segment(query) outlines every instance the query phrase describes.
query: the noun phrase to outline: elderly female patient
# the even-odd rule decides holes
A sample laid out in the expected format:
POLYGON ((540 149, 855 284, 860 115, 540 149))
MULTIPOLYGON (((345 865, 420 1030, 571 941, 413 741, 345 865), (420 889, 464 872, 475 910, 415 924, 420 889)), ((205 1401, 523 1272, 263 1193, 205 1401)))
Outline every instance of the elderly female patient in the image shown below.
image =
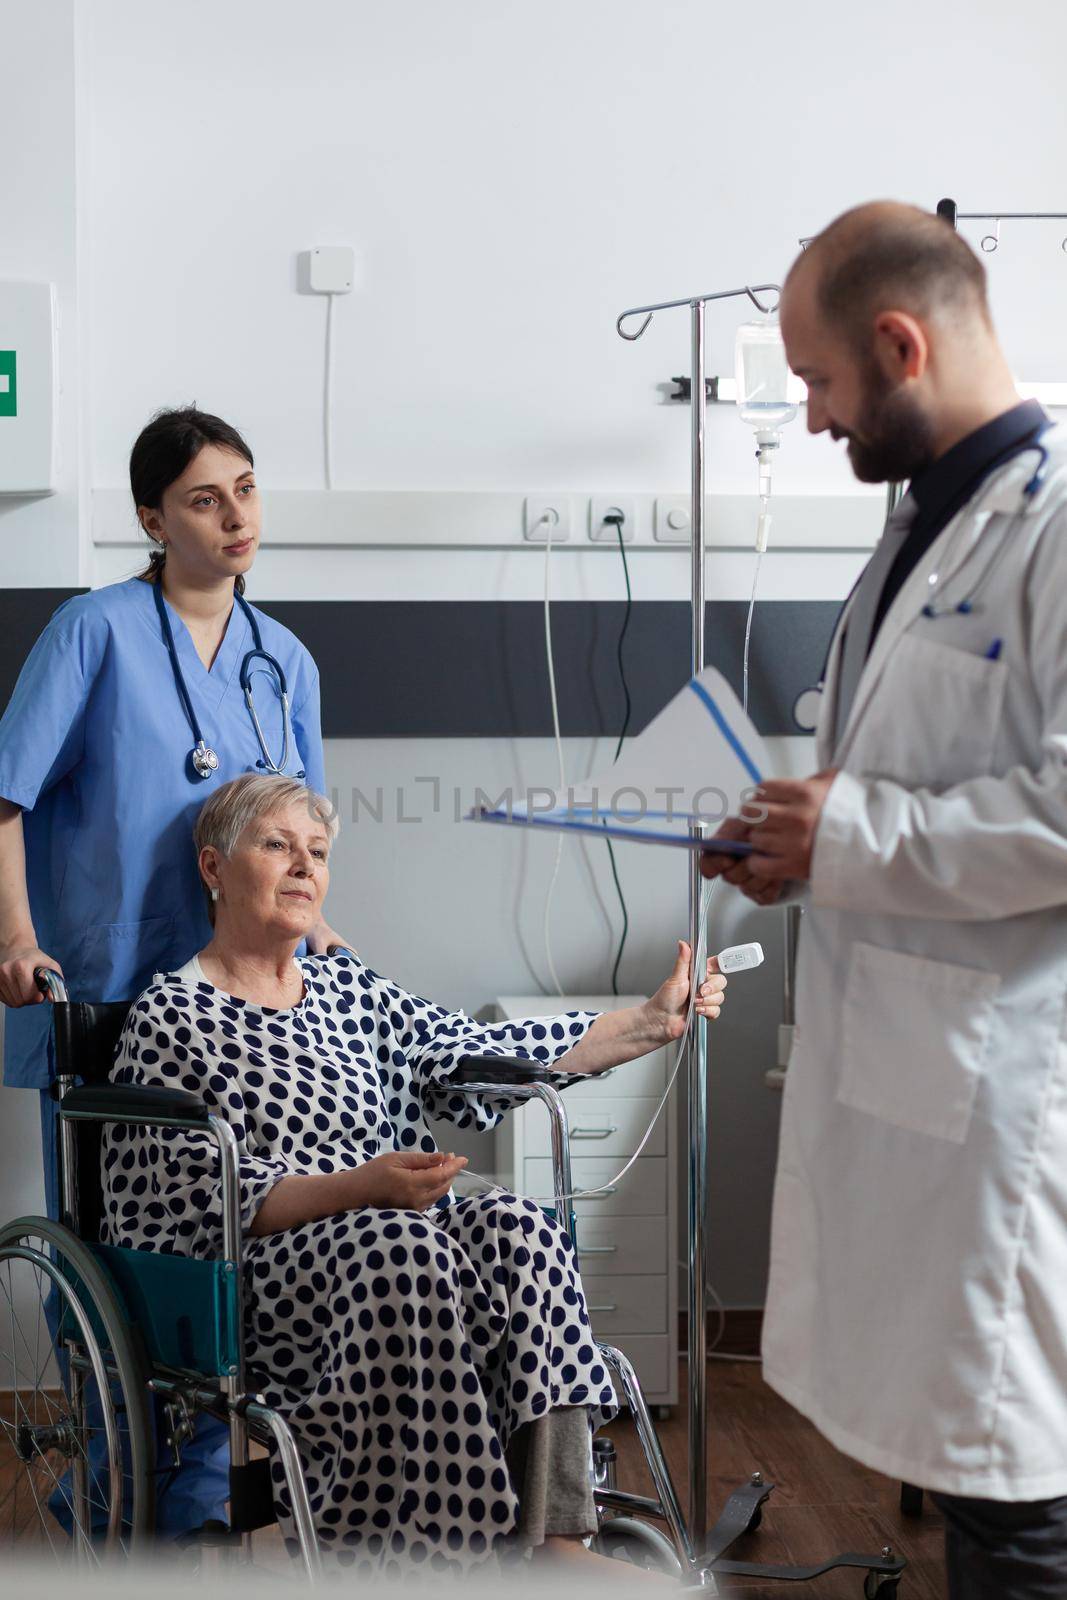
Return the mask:
MULTIPOLYGON (((204 806, 195 829, 201 873, 210 896, 214 937, 180 972, 156 980, 131 1009, 113 1075, 116 1081, 177 1086, 194 1091, 232 1126, 238 1142, 247 1288, 246 1329, 250 1384, 288 1417, 299 1441, 318 1533, 326 1556, 376 1570, 465 1569, 486 1559, 503 1538, 582 1563, 599 1562, 580 1543, 596 1526, 587 1474, 590 1411, 612 1407, 613 1391, 592 1339, 577 1266, 567 1235, 530 1200, 504 1193, 454 1200, 449 1187, 466 1162, 438 1150, 425 1116, 490 1129, 508 1106, 506 1095, 474 1099, 450 1091, 449 1078, 463 1053, 522 1055, 555 1065, 555 1083, 638 1057, 682 1033, 689 995, 689 947, 681 945, 673 974, 641 1007, 600 1015, 583 1012, 488 1027, 407 993, 351 956, 295 958, 294 951, 321 914, 334 824, 325 801, 289 778, 249 775, 222 786, 204 806)), ((221 1213, 214 1144, 203 1134, 116 1126, 105 1143, 106 1233, 112 1244, 205 1257, 221 1253, 221 1213)), ((725 979, 708 976, 695 1003, 701 1015, 718 1016, 725 979)), ((293 1537, 284 1483, 274 1469, 278 1518, 293 1537)))

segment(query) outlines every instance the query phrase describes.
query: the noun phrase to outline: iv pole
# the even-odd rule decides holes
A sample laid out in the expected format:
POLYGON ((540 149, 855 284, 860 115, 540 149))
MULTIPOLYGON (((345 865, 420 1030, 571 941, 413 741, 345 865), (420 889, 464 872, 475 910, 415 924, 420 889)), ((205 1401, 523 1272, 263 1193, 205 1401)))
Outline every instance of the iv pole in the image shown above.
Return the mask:
MULTIPOLYGON (((696 1016, 687 1046, 688 1108, 688 1219, 690 1250, 688 1294, 688 1401, 689 1533, 694 1559, 692 1576, 710 1596, 718 1593, 712 1571, 794 1581, 814 1578, 839 1566, 866 1568, 868 1591, 883 1578, 894 1588, 904 1565, 887 1545, 876 1558, 849 1553, 808 1568, 780 1567, 718 1559, 738 1535, 755 1525, 755 1514, 772 1489, 758 1472, 731 1496, 708 1538, 707 1364, 708 1090, 707 1020, 696 1016)), ((706 447, 705 308, 709 302, 745 296, 765 315, 777 308, 762 303, 759 294, 781 294, 778 284, 760 284, 633 308, 621 312, 615 324, 619 336, 633 343, 645 333, 655 312, 689 306, 691 315, 691 582, 692 674, 700 673, 705 665, 706 447), (635 332, 627 332, 622 324, 637 315, 644 319, 635 332)), ((691 982, 697 984, 696 961, 702 933, 702 883, 699 854, 692 851, 689 881, 690 943, 694 962, 691 982)), ((691 830, 694 837, 704 837, 708 826, 697 823, 691 830)))
MULTIPOLYGON (((707 1461, 706 1320, 708 1172, 707 1020, 697 1017, 687 1045, 688 1104, 688 1220, 690 1251, 688 1294, 688 1365, 689 1527, 694 1550, 703 1550, 707 1533, 707 1461)), ((746 295, 762 313, 774 310, 758 298, 758 293, 780 293, 778 284, 761 284, 623 311, 615 325, 620 336, 633 343, 646 331, 655 312, 688 305, 691 313, 692 403, 691 432, 691 598, 692 675, 702 672, 705 662, 705 490, 706 468, 705 306, 710 302, 746 295), (635 332, 624 331, 623 322, 641 314, 645 318, 635 332)), ((700 982, 695 965, 701 942, 702 881, 699 854, 693 852, 690 859, 689 916, 694 985, 700 982)))

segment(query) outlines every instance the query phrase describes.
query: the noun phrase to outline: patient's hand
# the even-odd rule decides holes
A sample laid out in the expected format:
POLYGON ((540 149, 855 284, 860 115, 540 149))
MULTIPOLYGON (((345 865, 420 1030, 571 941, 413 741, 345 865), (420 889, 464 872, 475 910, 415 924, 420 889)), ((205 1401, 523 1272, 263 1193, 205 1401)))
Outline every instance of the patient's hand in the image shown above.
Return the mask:
MULTIPOLYGON (((689 1008, 691 949, 690 944, 680 940, 674 970, 652 997, 638 1006, 604 1012, 597 1016, 579 1042, 555 1063, 556 1070, 572 1073, 595 1073, 643 1056, 680 1037, 684 1033, 689 1008)), ((726 978, 719 974, 716 958, 709 958, 705 977, 699 988, 694 1007, 695 1013, 712 1021, 718 1017, 725 998, 726 978)))
POLYGON ((272 1186, 255 1213, 249 1230, 252 1237, 282 1231, 346 1211, 367 1207, 425 1210, 446 1194, 458 1173, 467 1165, 467 1158, 437 1153, 389 1151, 356 1167, 328 1173, 285 1176, 272 1186))
POLYGON ((454 1180, 468 1163, 468 1158, 440 1152, 405 1152, 389 1151, 362 1164, 351 1172, 352 1206, 425 1210, 448 1192, 454 1180))
MULTIPOLYGON (((653 1029, 661 1033, 662 1038, 669 1041, 679 1038, 685 1029, 690 993, 691 945, 679 939, 675 967, 670 975, 645 1005, 653 1029)), ((720 974, 715 956, 707 959, 706 976, 699 989, 694 1007, 696 1014, 711 1020, 717 1019, 725 1002, 726 977, 720 974)))

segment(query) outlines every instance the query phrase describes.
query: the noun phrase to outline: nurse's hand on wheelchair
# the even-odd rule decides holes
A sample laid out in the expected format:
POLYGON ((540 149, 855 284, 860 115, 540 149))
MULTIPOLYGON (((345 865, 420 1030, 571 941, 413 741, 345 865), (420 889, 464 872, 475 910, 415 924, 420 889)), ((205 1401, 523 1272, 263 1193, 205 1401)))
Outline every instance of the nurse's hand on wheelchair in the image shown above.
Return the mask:
POLYGON ((46 998, 34 981, 34 970, 42 967, 54 971, 62 977, 62 969, 59 963, 34 945, 23 942, 9 947, 0 946, 0 1003, 15 1008, 42 1002, 46 998))

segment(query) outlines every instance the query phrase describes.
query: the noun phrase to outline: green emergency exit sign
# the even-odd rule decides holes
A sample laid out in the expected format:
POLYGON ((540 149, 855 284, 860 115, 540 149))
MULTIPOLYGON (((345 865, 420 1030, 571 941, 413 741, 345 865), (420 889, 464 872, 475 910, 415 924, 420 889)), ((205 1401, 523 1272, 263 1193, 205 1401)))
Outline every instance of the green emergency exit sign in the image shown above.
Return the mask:
POLYGON ((0 417, 17 415, 16 351, 12 350, 0 350, 0 417))

